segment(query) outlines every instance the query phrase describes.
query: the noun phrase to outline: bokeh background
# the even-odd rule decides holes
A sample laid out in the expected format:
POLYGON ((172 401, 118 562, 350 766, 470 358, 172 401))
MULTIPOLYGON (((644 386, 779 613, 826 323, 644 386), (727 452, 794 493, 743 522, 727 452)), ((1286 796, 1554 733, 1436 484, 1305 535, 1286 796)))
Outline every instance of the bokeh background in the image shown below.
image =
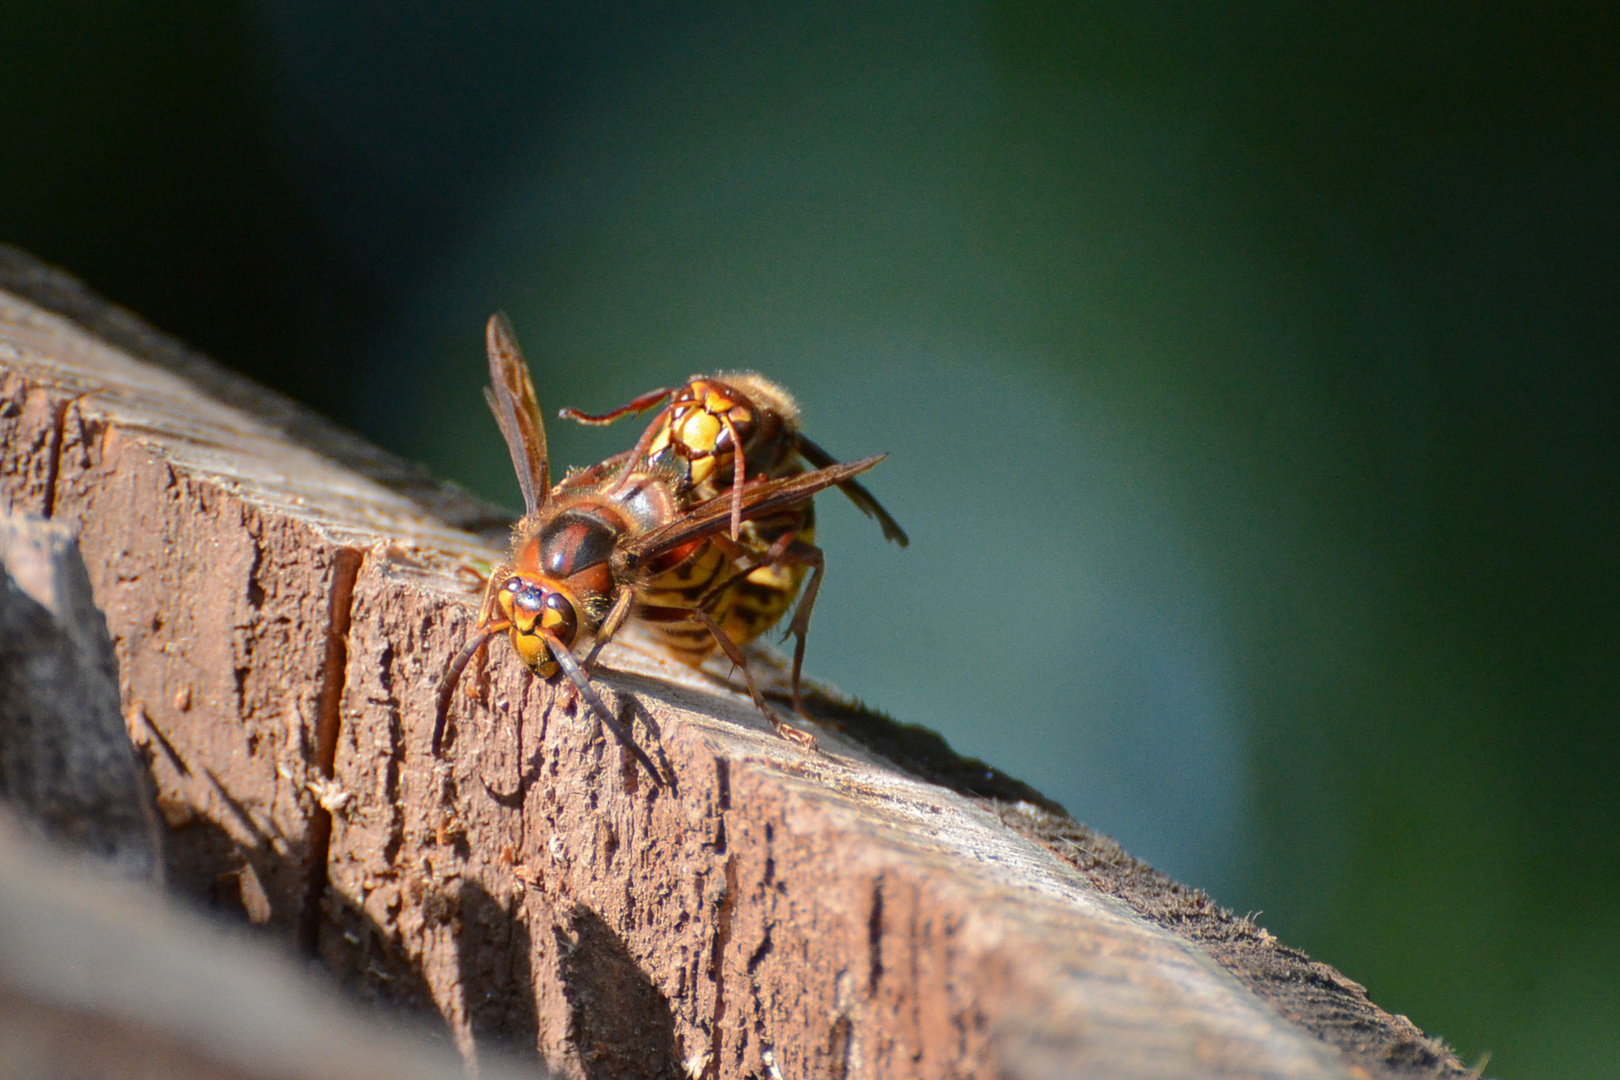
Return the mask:
MULTIPOLYGON (((810 640, 810 671, 1030 781, 1140 855, 1363 982, 1376 999, 1508 1078, 1620 1076, 1620 64, 1620 10, 1608 4, 1005 2, 742 4, 151 0, 0 0, 0 239, 28 248, 219 358, 492 498, 517 506, 509 464, 480 398, 482 320, 497 307, 512 313, 548 405, 602 409, 696 371, 753 366, 797 391, 813 437, 842 457, 890 451, 869 484, 914 536, 901 552, 837 497, 822 500, 830 571, 810 640)), ((558 460, 585 464, 629 443, 635 427, 587 433, 554 424, 558 460)))

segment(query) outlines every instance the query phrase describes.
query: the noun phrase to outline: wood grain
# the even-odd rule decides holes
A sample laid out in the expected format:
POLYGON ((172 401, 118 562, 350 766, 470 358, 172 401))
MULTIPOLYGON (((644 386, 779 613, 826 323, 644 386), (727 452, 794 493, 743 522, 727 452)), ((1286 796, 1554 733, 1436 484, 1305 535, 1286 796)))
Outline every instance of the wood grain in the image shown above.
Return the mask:
POLYGON ((155 733, 144 751, 171 829, 168 874, 174 887, 241 914, 288 948, 310 947, 353 993, 439 1020, 466 1056, 497 1046, 577 1077, 1176 1077, 1465 1076, 1442 1046, 1369 1003, 1359 987, 1140 865, 1016 782, 952 755, 937 738, 820 694, 822 754, 806 754, 773 735, 745 697, 718 677, 687 671, 634 639, 606 651, 602 689, 674 784, 654 789, 589 715, 562 702, 497 643, 458 696, 445 761, 429 753, 435 680, 472 625, 474 597, 458 566, 499 557, 487 531, 491 510, 368 447, 363 453, 291 403, 231 377, 15 254, 0 266, 0 497, 75 525, 119 654, 124 705, 155 733), (183 364, 136 359, 144 349, 188 357, 183 364), (125 329, 97 338, 97 318, 125 329))

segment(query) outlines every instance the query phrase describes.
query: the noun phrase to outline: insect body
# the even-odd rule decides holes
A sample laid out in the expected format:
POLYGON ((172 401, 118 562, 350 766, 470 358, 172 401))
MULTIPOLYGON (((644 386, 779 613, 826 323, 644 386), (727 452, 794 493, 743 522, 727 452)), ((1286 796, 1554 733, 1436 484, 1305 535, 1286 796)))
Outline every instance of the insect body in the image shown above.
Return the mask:
MULTIPOLYGON (((805 473, 807 464, 824 469, 837 466, 835 459, 801 432, 798 406, 784 389, 758 374, 743 372, 693 376, 683 387, 654 390, 609 413, 593 415, 565 408, 561 416, 591 425, 606 424, 632 413, 642 413, 666 401, 626 459, 629 468, 641 463, 675 469, 679 493, 693 502, 728 500, 730 508, 730 544, 717 537, 714 547, 727 557, 713 578, 670 583, 686 606, 701 605, 738 645, 754 639, 784 616, 803 586, 803 595, 787 632, 796 638, 791 682, 795 710, 806 715, 800 688, 806 633, 821 579, 824 555, 814 544, 814 508, 809 498, 773 515, 744 515, 745 493, 752 481, 785 479, 805 473)), ((695 666, 713 651, 718 639, 687 619, 643 620, 677 657, 695 666)), ((837 484, 861 511, 877 519, 885 537, 905 547, 908 536, 863 485, 852 479, 837 484)))
MULTIPOLYGON (((509 448, 527 510, 515 528, 507 563, 495 568, 488 579, 473 637, 453 659, 440 684, 432 746, 438 754, 455 687, 467 663, 491 636, 505 632, 523 662, 545 678, 564 675, 597 716, 657 781, 659 773, 591 686, 588 674, 601 648, 637 611, 639 596, 665 597, 667 587, 731 557, 713 550, 737 510, 734 503, 693 497, 693 491, 669 465, 629 454, 568 478, 552 488, 544 427, 529 374, 506 319, 498 314, 489 320, 487 338, 492 388, 485 392, 509 448), (575 647, 592 646, 583 662, 574 656, 575 647)), ((823 488, 847 481, 881 460, 882 454, 853 463, 746 485, 740 513, 745 522, 791 512, 823 488)), ((686 608, 689 617, 704 626, 727 653, 740 660, 736 647, 706 610, 686 608)), ((780 732, 786 727, 765 705, 749 675, 749 686, 757 704, 780 732)))
MULTIPOLYGON (((834 458, 801 432, 798 405, 784 389, 754 372, 695 375, 682 387, 657 389, 605 414, 592 415, 568 407, 560 411, 564 418, 591 425, 606 425, 626 415, 643 413, 667 399, 668 403, 652 421, 632 455, 653 459, 670 453, 689 463, 689 481, 697 498, 717 497, 729 490, 733 500, 731 529, 734 540, 740 535, 742 491, 748 477, 778 477, 802 470, 804 461, 821 469, 837 464, 834 458)), ((877 519, 885 537, 904 547, 909 543, 905 532, 862 484, 850 479, 838 485, 862 512, 877 519)))

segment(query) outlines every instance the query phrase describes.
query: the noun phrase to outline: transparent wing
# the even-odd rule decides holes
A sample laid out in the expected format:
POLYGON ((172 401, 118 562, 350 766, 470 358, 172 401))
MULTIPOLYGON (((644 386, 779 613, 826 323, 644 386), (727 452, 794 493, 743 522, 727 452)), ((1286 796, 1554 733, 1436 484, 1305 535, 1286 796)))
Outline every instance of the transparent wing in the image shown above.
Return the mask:
MULTIPOLYGON (((828 487, 840 485, 877 464, 888 455, 879 454, 855 462, 837 465, 780 479, 750 483, 744 486, 742 498, 742 520, 753 520, 801 504, 828 487)), ((640 563, 687 543, 729 528, 732 512, 732 495, 728 492, 700 504, 681 517, 629 540, 621 546, 632 564, 640 563)))
MULTIPOLYGON (((909 540, 906 533, 868 490, 858 482, 851 480, 838 485, 859 510, 878 521, 885 538, 902 547, 908 546, 909 540)), ((826 467, 836 464, 836 460, 824 450, 801 434, 797 438, 799 452, 811 464, 818 467, 826 467)))
POLYGON ((488 320, 486 336, 491 382, 486 396, 507 444, 525 503, 526 515, 536 515, 544 505, 550 489, 549 462, 545 430, 530 375, 509 322, 503 313, 497 312, 488 320))

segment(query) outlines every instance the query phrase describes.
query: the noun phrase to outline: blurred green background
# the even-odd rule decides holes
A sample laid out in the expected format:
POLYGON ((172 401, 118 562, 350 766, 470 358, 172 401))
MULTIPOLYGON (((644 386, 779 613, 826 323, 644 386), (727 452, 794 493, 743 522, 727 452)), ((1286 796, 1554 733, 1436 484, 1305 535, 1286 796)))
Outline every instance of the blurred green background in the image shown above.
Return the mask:
MULTIPOLYGON (((0 239, 26 247, 201 348, 491 497, 517 505, 509 464, 482 401, 481 321, 498 306, 512 313, 548 405, 601 409, 699 370, 756 366, 799 393, 811 435, 841 457, 890 451, 869 484, 915 537, 901 552, 836 497, 822 500, 830 572, 810 641, 810 671, 1029 780, 1137 853, 1366 984, 1373 997, 1508 1078, 1620 1076, 1620 739, 1620 16, 1612 5, 1052 3, 605 4, 0 0, 0 239)), ((553 425, 558 461, 585 464, 629 443, 634 427, 586 433, 553 425)))

